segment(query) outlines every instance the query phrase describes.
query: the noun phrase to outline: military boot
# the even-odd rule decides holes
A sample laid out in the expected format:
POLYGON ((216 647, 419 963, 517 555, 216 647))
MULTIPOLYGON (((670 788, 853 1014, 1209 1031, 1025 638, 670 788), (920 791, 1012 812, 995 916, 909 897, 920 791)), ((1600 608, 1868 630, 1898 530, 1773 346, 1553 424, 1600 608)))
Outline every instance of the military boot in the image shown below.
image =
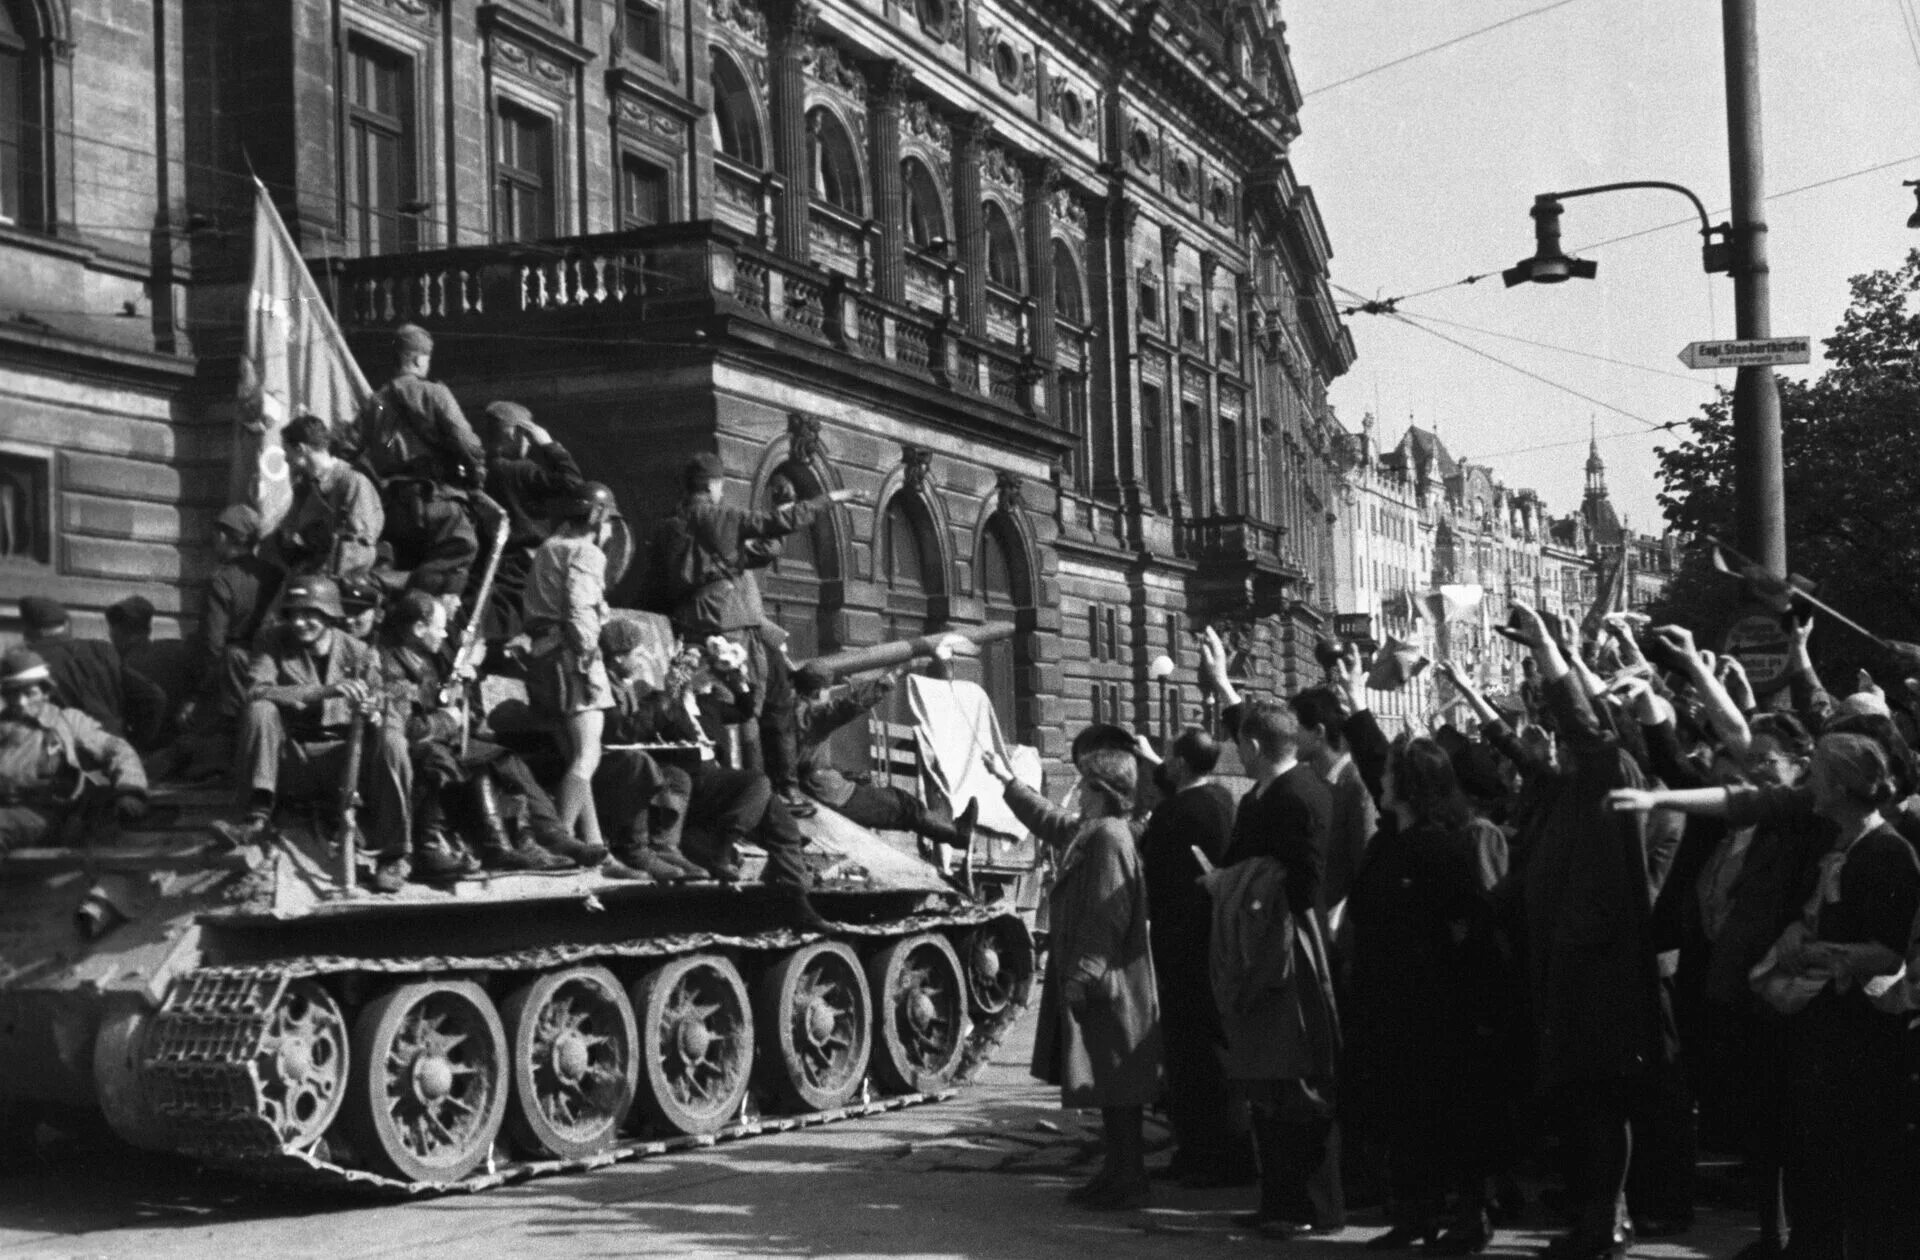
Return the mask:
POLYGON ((501 808, 498 788, 488 775, 480 774, 472 782, 474 812, 480 827, 479 856, 485 867, 492 870, 545 872, 566 869, 571 865, 567 860, 540 848, 523 839, 516 841, 509 833, 501 808))

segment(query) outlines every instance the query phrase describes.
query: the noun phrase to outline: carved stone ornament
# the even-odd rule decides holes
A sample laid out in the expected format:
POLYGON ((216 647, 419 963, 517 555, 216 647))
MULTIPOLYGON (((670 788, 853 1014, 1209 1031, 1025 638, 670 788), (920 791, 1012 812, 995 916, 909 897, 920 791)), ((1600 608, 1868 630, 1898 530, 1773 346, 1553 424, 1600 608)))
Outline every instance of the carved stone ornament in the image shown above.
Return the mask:
POLYGON ((664 112, 651 109, 641 102, 630 97, 622 96, 617 99, 617 108, 620 121, 633 127, 647 130, 684 142, 685 135, 684 126, 678 118, 664 112))
POLYGON ((381 0, 384 7, 403 16, 421 22, 431 22, 435 8, 426 0, 381 0))
POLYGON ((1146 126, 1137 122, 1132 126, 1127 140, 1126 149, 1128 161, 1135 169, 1146 172, 1154 169, 1157 147, 1153 136, 1146 126))
POLYGON ((1082 139, 1092 136, 1094 105, 1070 80, 1054 77, 1048 81, 1048 108, 1069 134, 1082 139))
POLYGON ((753 0, 707 0, 709 13, 716 23, 737 35, 763 46, 767 39, 767 17, 753 0))
POLYGON ((547 85, 558 85, 570 89, 572 77, 568 70, 549 58, 538 54, 518 43, 496 34, 491 39, 491 50, 497 65, 526 79, 547 85))
POLYGON ((1018 169, 1008 152, 1000 146, 990 144, 983 147, 980 162, 982 179, 988 183, 1018 193, 1022 184, 1018 169))
POLYGON ((910 0, 910 3, 903 3, 902 8, 910 8, 923 32, 940 43, 951 44, 957 43, 963 29, 965 8, 963 0, 910 0))
POLYGON ((1036 76, 1034 59, 1030 50, 1023 50, 1013 42, 1002 28, 995 26, 981 26, 977 32, 974 51, 975 60, 989 68, 1002 88, 1022 96, 1032 96, 1035 88, 1036 76))
POLYGON ((910 98, 903 109, 902 125, 907 135, 923 140, 942 153, 950 151, 952 144, 952 132, 947 122, 935 113, 923 98, 910 98))
POLYGON ((867 86, 864 79, 838 48, 829 43, 809 39, 800 58, 805 75, 826 87, 845 93, 854 98, 864 100, 867 86))
POLYGON ((1087 215, 1085 206, 1069 187, 1055 187, 1050 194, 1050 210, 1054 222, 1067 225, 1084 234, 1087 226, 1087 215))
POLYGON ((905 486, 916 493, 925 493, 930 480, 933 452, 927 448, 909 444, 902 447, 903 478, 905 486))
POLYGON ((1025 505, 1023 479, 1017 474, 1010 471, 1002 470, 996 474, 996 489, 999 511, 1011 514, 1024 509, 1025 505))
POLYGON ((809 464, 826 460, 827 452, 818 418, 798 411, 788 413, 788 438, 790 458, 798 463, 809 464))

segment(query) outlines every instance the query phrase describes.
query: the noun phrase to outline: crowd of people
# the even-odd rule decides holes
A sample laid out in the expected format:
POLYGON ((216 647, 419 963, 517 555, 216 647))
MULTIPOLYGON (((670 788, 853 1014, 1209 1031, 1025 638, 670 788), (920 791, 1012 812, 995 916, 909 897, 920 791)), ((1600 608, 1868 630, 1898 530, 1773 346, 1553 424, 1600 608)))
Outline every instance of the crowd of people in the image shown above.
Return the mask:
POLYGON ((1365 662, 1356 648, 1326 645, 1329 680, 1282 701, 1238 695, 1219 639, 1206 631, 1201 663, 1223 738, 1192 726, 1160 750, 1116 727, 1089 727, 1072 748, 1080 782, 1073 807, 1052 806, 989 757, 1013 811, 1055 850, 1050 949, 1032 1070, 1073 1106, 1102 1112, 1105 1162, 1069 1199, 1087 1208, 1134 1208, 1149 1201, 1142 1110, 1164 1100, 1175 1150, 1165 1174, 1202 1187, 1258 1182, 1257 1206, 1238 1223, 1282 1239, 1342 1228, 1349 1201, 1384 1201, 1391 1224, 1367 1248, 1474 1254, 1525 1201, 1518 1173, 1558 1175, 1542 1199, 1566 1220, 1544 1254, 1563 1260, 1624 1255, 1636 1237, 1680 1235, 1692 1227, 1701 1144, 1742 1156, 1759 1230, 1741 1256, 1893 1260, 1920 1256, 1920 860, 1920 777, 1911 686, 1892 702, 1866 675, 1841 699, 1823 689, 1807 651, 1811 619, 1794 620, 1789 672, 1772 693, 1757 695, 1737 660, 1700 651, 1687 630, 1614 613, 1588 642, 1558 619, 1517 603, 1505 631, 1528 651, 1525 687, 1490 700, 1461 668, 1440 663, 1450 698, 1430 729, 1387 739, 1368 708, 1365 662), (1238 801, 1214 779, 1226 742, 1252 785, 1238 801))
POLYGON ((476 432, 445 385, 430 379, 432 337, 410 324, 394 333, 395 373, 349 427, 300 414, 279 433, 292 481, 292 505, 276 523, 244 504, 220 512, 205 610, 190 640, 153 639, 154 604, 137 594, 108 609, 109 641, 76 637, 66 608, 46 597, 21 601, 25 642, 0 659, 0 850, 71 841, 107 820, 134 827, 148 814, 150 779, 232 780, 238 809, 218 830, 234 846, 260 845, 301 809, 338 837, 351 826, 371 890, 389 894, 490 869, 531 873, 588 867, 623 881, 740 880, 743 843, 767 850, 762 880, 784 894, 794 922, 819 929, 796 819, 813 812, 815 799, 921 832, 944 871, 969 847, 972 814, 957 819, 835 775, 824 737, 885 694, 889 679, 842 689, 817 669, 794 669, 782 632, 763 612, 754 571, 778 554, 781 538, 852 494, 841 490, 756 513, 723 504, 724 464, 710 453, 689 460, 678 504, 665 504, 636 547, 610 489, 585 479, 574 457, 517 402, 489 403, 476 432), (641 593, 671 626, 671 640, 607 602, 609 552, 626 551, 644 565, 641 593), (477 712, 481 676, 522 679, 526 700, 477 712))

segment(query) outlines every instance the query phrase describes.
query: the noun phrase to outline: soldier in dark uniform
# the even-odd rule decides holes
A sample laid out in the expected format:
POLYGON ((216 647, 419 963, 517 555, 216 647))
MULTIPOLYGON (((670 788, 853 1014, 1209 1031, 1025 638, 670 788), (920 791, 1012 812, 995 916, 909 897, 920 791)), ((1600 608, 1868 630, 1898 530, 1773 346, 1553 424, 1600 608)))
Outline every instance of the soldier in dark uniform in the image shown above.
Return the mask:
POLYGON ((508 639, 522 631, 521 600, 534 551, 552 533, 552 521, 565 503, 577 498, 585 481, 575 460, 545 429, 535 423, 527 408, 512 401, 495 401, 486 407, 482 426, 488 454, 485 491, 506 513, 507 536, 485 615, 484 638, 508 639))
POLYGON ((91 814, 94 803, 111 804, 123 824, 135 822, 147 813, 147 783, 139 757, 128 743, 110 734, 84 712, 56 704, 52 696, 52 675, 45 661, 31 649, 17 646, 0 655, 0 862, 10 849, 70 841, 63 833, 66 822, 91 814))
POLYGON ((453 394, 444 384, 427 379, 434 345, 428 332, 410 323, 395 330, 396 375, 378 391, 363 412, 357 430, 358 460, 378 483, 387 516, 385 538, 393 547, 393 571, 382 576, 393 587, 457 596, 465 590, 478 550, 477 532, 469 509, 470 492, 480 486, 486 455, 453 394))
POLYGON ((245 818, 229 835, 237 843, 257 843, 268 830, 276 801, 288 797, 335 802, 339 799, 356 712, 367 716, 360 788, 364 806, 361 825, 378 864, 373 887, 384 892, 399 892, 409 876, 412 773, 403 721, 387 721, 383 671, 376 650, 338 630, 344 613, 334 581, 323 576, 298 576, 288 580, 280 608, 281 621, 264 632, 252 657, 240 724, 238 766, 245 818))
POLYGON ((296 574, 320 574, 334 578, 366 575, 374 567, 377 545, 387 517, 374 484, 335 451, 335 436, 327 422, 314 415, 300 415, 286 426, 281 438, 294 479, 293 505, 269 540, 268 553, 283 569, 296 574))
POLYGON ((688 462, 683 475, 685 495, 675 513, 658 524, 650 547, 676 627, 691 642, 719 633, 746 647, 756 703, 751 715, 758 723, 763 764, 782 801, 802 817, 814 808, 799 795, 798 753, 792 721, 782 711, 792 698, 786 661, 773 642, 753 569, 785 535, 808 524, 833 504, 856 500, 855 491, 838 489, 822 496, 783 504, 767 512, 741 510, 722 503, 726 469, 717 454, 701 453, 688 462), (771 702, 772 714, 766 713, 762 701, 771 702))
POLYGON ((374 641, 374 633, 381 617, 384 602, 382 588, 372 575, 342 578, 338 583, 341 602, 345 616, 340 628, 353 638, 370 643, 374 641))
POLYGON ((62 604, 50 598, 31 596, 21 599, 20 609, 25 641, 38 652, 52 674, 56 700, 65 707, 78 709, 94 719, 110 734, 141 744, 157 734, 166 709, 165 695, 157 685, 127 667, 110 641, 74 638, 68 612, 62 604))
POLYGON ((143 749, 148 750, 169 744, 178 730, 177 715, 188 698, 192 667, 191 644, 181 639, 153 640, 151 628, 156 609, 148 598, 135 594, 115 603, 106 610, 110 642, 119 653, 124 667, 153 683, 161 692, 162 700, 157 728, 148 731, 143 749))
POLYGON ((929 856, 942 873, 952 873, 954 853, 968 853, 978 813, 978 800, 970 800, 956 821, 931 812, 915 795, 896 787, 879 787, 847 777, 834 766, 828 741, 833 732, 879 704, 895 686, 893 676, 859 680, 834 688, 825 672, 809 664, 792 673, 797 699, 795 718, 801 765, 801 786, 810 796, 834 808, 854 822, 873 829, 911 829, 933 847, 929 856))
POLYGON ((210 579, 201 621, 189 644, 190 694, 178 714, 180 734, 170 766, 160 771, 195 780, 223 773, 232 763, 233 737, 252 648, 279 585, 280 574, 256 553, 262 528, 259 513, 250 506, 232 505, 223 510, 215 521, 214 552, 219 564, 210 579))

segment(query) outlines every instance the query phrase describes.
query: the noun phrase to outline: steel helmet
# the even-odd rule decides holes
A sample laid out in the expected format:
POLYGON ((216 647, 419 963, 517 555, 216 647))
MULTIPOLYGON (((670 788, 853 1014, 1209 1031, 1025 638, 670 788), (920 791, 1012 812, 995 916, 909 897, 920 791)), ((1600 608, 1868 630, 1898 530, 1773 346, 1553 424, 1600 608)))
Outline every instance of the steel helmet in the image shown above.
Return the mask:
POLYGON ((608 519, 624 519, 620 513, 615 495, 604 483, 588 482, 583 485, 576 498, 568 503, 563 514, 568 519, 586 521, 590 527, 596 527, 608 519))
POLYGON ((305 608, 316 609, 335 621, 344 620, 344 611, 338 587, 332 579, 321 575, 304 575, 291 578, 285 587, 282 607, 284 611, 305 608))

